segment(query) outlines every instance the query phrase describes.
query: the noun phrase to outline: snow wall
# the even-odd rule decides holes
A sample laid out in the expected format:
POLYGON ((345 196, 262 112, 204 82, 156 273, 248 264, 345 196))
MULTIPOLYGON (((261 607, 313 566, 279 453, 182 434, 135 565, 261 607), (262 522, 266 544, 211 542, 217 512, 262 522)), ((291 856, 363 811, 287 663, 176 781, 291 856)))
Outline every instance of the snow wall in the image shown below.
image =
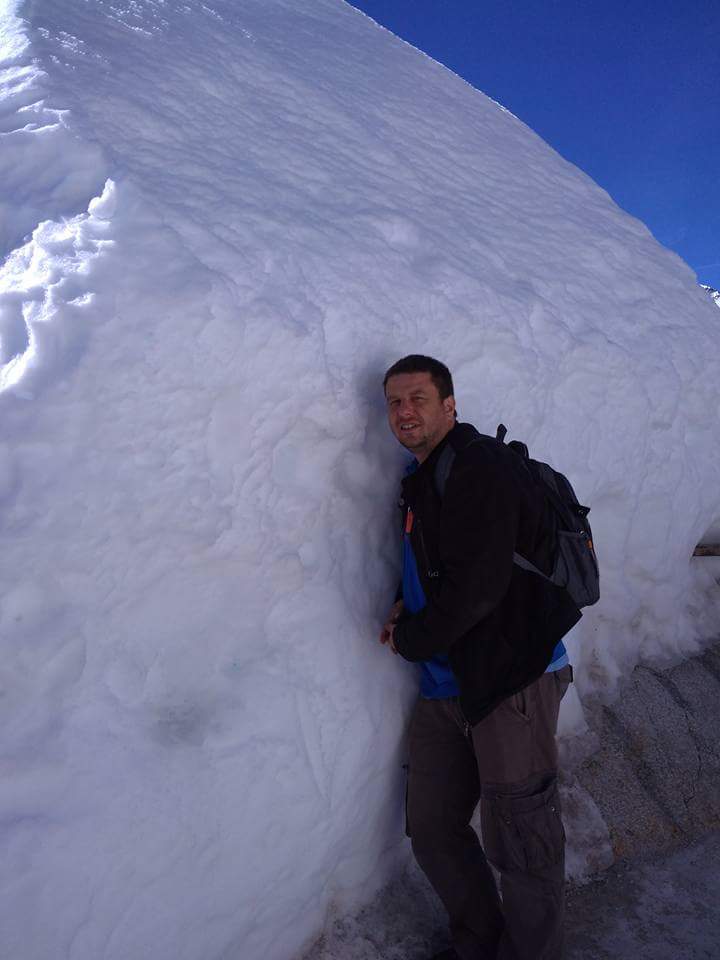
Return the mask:
MULTIPOLYGON (((415 350, 443 357, 455 374, 460 416, 491 432, 500 419, 539 456, 561 466, 589 505, 603 574, 603 597, 569 639, 581 696, 607 690, 636 661, 688 653, 718 624, 708 578, 689 565, 693 547, 720 517, 720 328, 717 312, 688 267, 507 111, 339 0, 12 2, 4 0, 0 100, 0 664, 2 874, 0 953, 23 960, 289 960, 321 929, 328 906, 355 907, 403 865, 402 737, 417 677, 375 642, 397 575, 393 496, 404 459, 385 427, 380 379, 390 361, 415 350)), ((562 721, 568 733, 584 724, 576 694, 562 721)))

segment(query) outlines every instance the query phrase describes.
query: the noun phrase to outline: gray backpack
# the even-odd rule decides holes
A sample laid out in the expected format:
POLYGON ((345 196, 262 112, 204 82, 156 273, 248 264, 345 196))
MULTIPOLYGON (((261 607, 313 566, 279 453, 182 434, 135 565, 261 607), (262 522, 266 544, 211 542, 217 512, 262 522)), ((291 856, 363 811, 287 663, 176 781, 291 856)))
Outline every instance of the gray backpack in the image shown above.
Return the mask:
MULTIPOLYGON (((515 564, 565 589, 579 608, 597 603, 600 595, 598 563, 594 548, 591 529, 587 518, 590 508, 580 504, 570 483, 565 476, 543 462, 530 458, 527 446, 519 441, 512 441, 506 446, 521 459, 537 487, 551 507, 553 554, 552 573, 547 576, 520 554, 514 552, 513 559, 515 564)), ((439 458, 435 470, 435 486, 441 498, 457 451, 448 443, 439 458)), ((501 423, 497 429, 496 440, 503 443, 508 429, 501 423)), ((482 442, 483 437, 479 434, 468 443, 482 442)))

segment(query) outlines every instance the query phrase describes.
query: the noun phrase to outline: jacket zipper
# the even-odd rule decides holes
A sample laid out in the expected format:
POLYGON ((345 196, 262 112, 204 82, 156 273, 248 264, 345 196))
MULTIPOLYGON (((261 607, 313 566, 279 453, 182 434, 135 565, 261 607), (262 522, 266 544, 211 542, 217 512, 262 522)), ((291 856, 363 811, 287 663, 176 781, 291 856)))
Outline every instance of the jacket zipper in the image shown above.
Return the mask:
MULTIPOLYGON (((423 564, 429 581, 438 581, 438 571, 431 569, 429 561, 429 555, 425 543, 423 532, 422 522, 415 516, 414 520, 417 530, 418 538, 421 551, 423 564)), ((435 583, 433 582, 432 585, 434 591, 435 583)))
MULTIPOLYGON (((422 554, 421 558, 424 564, 428 578, 432 585, 434 591, 435 585, 438 581, 439 571, 430 569, 429 557, 425 543, 423 532, 422 522, 413 513, 413 524, 417 531, 419 546, 422 554)), ((464 734, 467 739, 471 740, 472 736, 472 729, 458 702, 458 708, 464 724, 464 734)))

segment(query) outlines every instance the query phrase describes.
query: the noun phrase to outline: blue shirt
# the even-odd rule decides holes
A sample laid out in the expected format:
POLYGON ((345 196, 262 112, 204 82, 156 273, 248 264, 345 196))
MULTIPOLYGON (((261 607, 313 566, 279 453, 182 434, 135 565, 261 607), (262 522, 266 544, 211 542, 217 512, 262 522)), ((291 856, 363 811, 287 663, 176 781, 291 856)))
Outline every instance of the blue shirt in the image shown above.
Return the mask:
MULTIPOLYGON (((421 696, 430 699, 441 699, 459 696, 459 691, 455 677, 451 669, 446 655, 438 654, 429 660, 421 662, 421 696)), ((403 596, 404 608, 411 614, 417 613, 425 607, 426 599, 420 580, 415 557, 411 546, 409 533, 405 532, 403 536, 403 596)))

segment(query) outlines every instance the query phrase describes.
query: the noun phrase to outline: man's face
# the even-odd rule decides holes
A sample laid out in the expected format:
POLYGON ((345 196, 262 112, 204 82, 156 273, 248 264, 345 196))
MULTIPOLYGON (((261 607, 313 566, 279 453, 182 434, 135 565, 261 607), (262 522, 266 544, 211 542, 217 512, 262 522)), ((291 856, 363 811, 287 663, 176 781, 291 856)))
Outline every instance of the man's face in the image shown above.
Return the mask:
POLYGON ((422 463, 455 424, 455 402, 452 396, 442 400, 430 374, 423 372, 419 373, 397 374, 389 378, 386 385, 386 397, 389 426, 400 443, 413 453, 418 460, 422 463))

